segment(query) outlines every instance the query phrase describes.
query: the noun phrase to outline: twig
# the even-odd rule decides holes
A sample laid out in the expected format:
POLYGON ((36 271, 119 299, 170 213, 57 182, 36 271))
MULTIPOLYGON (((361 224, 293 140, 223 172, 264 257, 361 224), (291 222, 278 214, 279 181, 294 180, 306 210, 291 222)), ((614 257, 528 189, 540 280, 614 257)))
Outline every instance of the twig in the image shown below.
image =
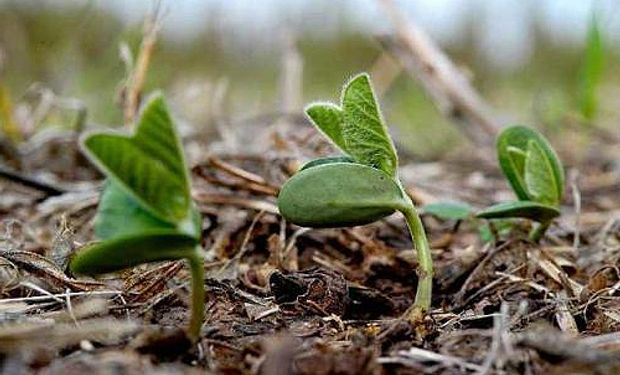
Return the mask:
POLYGON ((370 75, 373 80, 373 84, 375 92, 378 97, 382 97, 388 90, 399 76, 403 70, 403 68, 399 61, 395 59, 393 55, 384 51, 374 62, 370 70, 370 75))
POLYGON ((472 363, 467 362, 460 358, 433 352, 415 347, 413 347, 406 351, 398 351, 397 356, 389 357, 379 357, 377 360, 378 363, 383 364, 397 363, 398 364, 409 365, 410 363, 421 364, 424 362, 433 362, 441 364, 445 367, 457 367, 473 371, 480 371, 483 367, 472 363))
POLYGON ((276 205, 268 201, 246 198, 231 195, 219 194, 214 194, 198 191, 192 193, 193 199, 200 203, 222 205, 229 205, 236 206, 262 211, 273 214, 279 214, 279 211, 276 205))
POLYGON ((259 211, 255 216, 248 228, 237 253, 223 265, 217 272, 220 277, 224 275, 225 271, 229 270, 232 266, 238 264, 241 259, 247 250, 247 246, 250 240, 255 227, 258 222, 262 217, 265 213, 265 211, 259 211))
POLYGON ((231 175, 256 184, 266 185, 267 183, 264 178, 251 172, 245 170, 236 166, 226 162, 219 158, 215 156, 210 156, 208 159, 208 163, 221 170, 231 175))
POLYGON ((441 112, 448 117, 461 124, 460 129, 474 144, 481 146, 489 146, 493 144, 496 135, 500 128, 500 124, 491 113, 491 109, 466 78, 436 44, 429 37, 425 32, 412 22, 404 17, 393 0, 380 0, 381 4, 391 20, 396 30, 397 41, 387 38, 379 38, 382 45, 399 59, 408 73, 419 81, 432 98, 441 112))
POLYGON ((122 295, 122 291, 90 291, 88 292, 73 292, 57 294, 52 294, 39 296, 35 296, 16 298, 10 298, 0 299, 0 304, 8 304, 18 302, 27 302, 44 301, 53 300, 63 302, 62 298, 82 296, 107 295, 122 295))
POLYGON ((66 191, 62 189, 51 184, 40 181, 30 177, 25 176, 0 166, 0 177, 30 188, 37 190, 45 194, 45 198, 53 196, 58 196, 64 194, 66 191))
POLYGON ((485 375, 489 373, 494 363, 497 361, 501 354, 502 348, 502 337, 504 334, 508 310, 508 305, 503 302, 500 308, 500 313, 494 316, 494 325, 493 336, 491 346, 482 366, 477 372, 477 375, 485 375))
POLYGON ((151 13, 145 19, 143 27, 143 37, 136 63, 134 68, 128 77, 124 89, 124 94, 123 109, 125 126, 128 127, 134 122, 135 116, 138 110, 140 98, 148 70, 151 59, 157 39, 160 25, 161 2, 157 1, 151 13))

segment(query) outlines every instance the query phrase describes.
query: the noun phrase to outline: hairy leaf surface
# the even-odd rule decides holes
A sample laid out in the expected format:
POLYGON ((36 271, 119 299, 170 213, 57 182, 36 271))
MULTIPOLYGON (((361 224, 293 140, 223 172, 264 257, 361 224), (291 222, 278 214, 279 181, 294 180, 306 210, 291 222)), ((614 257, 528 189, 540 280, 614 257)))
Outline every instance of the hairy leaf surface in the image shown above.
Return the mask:
POLYGON ((344 127, 343 135, 347 152, 360 163, 380 169, 390 176, 395 176, 398 166, 397 154, 381 114, 368 74, 360 74, 352 79, 345 87, 342 98, 342 107, 344 114, 344 127))
POLYGON ((341 150, 346 153, 347 152, 345 140, 343 135, 344 115, 341 109, 337 106, 331 103, 314 103, 305 108, 305 112, 312 121, 322 132, 330 140, 341 150))

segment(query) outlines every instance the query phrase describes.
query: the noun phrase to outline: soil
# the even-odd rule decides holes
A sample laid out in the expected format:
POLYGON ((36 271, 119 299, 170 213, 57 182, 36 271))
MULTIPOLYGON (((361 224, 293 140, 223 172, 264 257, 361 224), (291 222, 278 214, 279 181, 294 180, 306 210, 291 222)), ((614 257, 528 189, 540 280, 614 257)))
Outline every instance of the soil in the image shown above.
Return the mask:
MULTIPOLYGON (((21 171, 0 181, 0 214, 2 221, 0 256, 0 373, 75 374, 193 373, 252 374, 620 374, 620 168, 617 143, 593 133, 581 152, 573 152, 568 141, 554 140, 567 167, 567 189, 561 215, 539 245, 526 240, 531 223, 519 220, 508 226, 495 223, 481 235, 485 222, 477 220, 443 221, 426 214, 422 215, 433 249, 435 276, 432 310, 415 325, 400 318, 413 301, 417 282, 415 253, 403 220, 398 214, 371 225, 336 229, 307 229, 288 224, 278 215, 275 200, 279 187, 302 161, 333 151, 308 124, 295 124, 272 126, 251 145, 240 150, 204 141, 202 136, 183 134, 192 166, 193 196, 203 215, 205 260, 206 316, 199 345, 191 346, 183 332, 189 313, 189 271, 182 261, 150 264, 97 279, 74 278, 66 268, 72 253, 93 239, 92 226, 102 177, 79 155, 73 135, 53 137, 26 146, 21 171)), ((461 148, 441 160, 432 162, 403 157, 401 175, 417 206, 443 199, 464 201, 477 208, 513 198, 496 165, 467 156, 475 154, 461 148)))

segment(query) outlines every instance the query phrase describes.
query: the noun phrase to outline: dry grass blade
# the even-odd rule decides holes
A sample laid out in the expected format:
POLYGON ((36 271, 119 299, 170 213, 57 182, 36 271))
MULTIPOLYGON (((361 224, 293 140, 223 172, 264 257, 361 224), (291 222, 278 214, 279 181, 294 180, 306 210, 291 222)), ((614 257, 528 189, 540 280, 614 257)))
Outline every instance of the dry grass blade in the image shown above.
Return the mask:
POLYGON ((398 39, 397 43, 384 39, 382 41, 387 50, 395 54, 405 67, 423 86, 432 98, 439 109, 448 117, 462 124, 460 128, 466 136, 476 144, 483 146, 489 146, 493 144, 496 135, 501 127, 492 114, 489 106, 452 62, 428 36, 425 32, 412 22, 404 17, 393 0, 379 0, 395 27, 398 39))
POLYGON ((83 340, 90 340, 108 344, 116 343, 128 335, 136 333, 139 329, 139 325, 131 321, 122 321, 106 318, 81 321, 79 327, 72 323, 56 323, 49 321, 18 323, 10 325, 4 325, 0 333, 0 353, 14 353, 23 350, 34 350, 38 348, 57 350, 68 346, 77 344, 83 340))
POLYGON ((193 197, 197 202, 206 204, 229 205, 266 212, 266 213, 279 214, 279 210, 275 204, 262 200, 238 197, 239 196, 220 194, 214 194, 203 192, 194 192, 193 197))
POLYGON ((451 367, 461 368, 471 372, 478 372, 484 369, 482 366, 468 362, 463 359, 456 357, 437 353, 419 348, 413 347, 406 351, 398 351, 397 356, 383 357, 379 357, 378 362, 382 364, 388 364, 392 363, 406 365, 413 365, 413 367, 426 367, 426 362, 435 363, 444 368, 451 367))
MULTIPOLYGON (((596 348, 593 340, 589 341, 586 339, 579 340, 550 328, 542 328, 528 331, 517 335, 517 342, 522 345, 535 349, 540 352, 550 355, 580 363, 594 364, 598 365, 608 363, 614 363, 620 361, 620 357, 616 354, 596 348)), ((613 340, 618 339, 611 337, 613 340)))
POLYGON ((140 104, 140 99, 150 63, 158 37, 159 30, 161 27, 161 2, 156 0, 153 10, 145 19, 143 27, 143 38, 135 65, 126 80, 124 90, 123 112, 124 116, 125 126, 129 126, 133 123, 140 104))
POLYGON ((81 281, 72 279, 68 277, 59 269, 57 265, 47 258, 35 253, 24 251, 0 251, 0 257, 6 259, 32 274, 45 280, 59 290, 64 290, 65 287, 69 287, 75 290, 84 291, 88 291, 105 285, 99 282, 81 281))

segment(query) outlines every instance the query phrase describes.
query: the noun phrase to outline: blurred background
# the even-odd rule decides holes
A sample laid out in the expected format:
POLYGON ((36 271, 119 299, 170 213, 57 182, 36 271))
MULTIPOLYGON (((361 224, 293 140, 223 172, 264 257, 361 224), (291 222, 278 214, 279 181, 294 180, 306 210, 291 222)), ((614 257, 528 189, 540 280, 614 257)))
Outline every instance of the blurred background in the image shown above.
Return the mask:
MULTIPOLYGON (((221 95, 217 115, 240 120, 281 110, 282 93, 280 85, 285 57, 293 51, 293 68, 300 72, 300 97, 284 110, 299 111, 304 103, 314 100, 336 100, 343 81, 355 73, 373 68, 383 54, 376 36, 392 33, 392 26, 378 3, 372 0, 259 0, 163 0, 161 6, 163 11, 162 28, 149 70, 145 91, 161 88, 169 95, 178 115, 194 126, 209 126, 214 113, 213 96, 221 95)), ((612 0, 418 0, 397 2, 403 13, 430 34, 445 50, 498 112, 515 121, 555 130, 568 126, 617 127, 620 90, 619 58, 620 32, 620 2, 612 0), (595 105, 593 110, 584 108, 584 97, 595 105), (598 32, 596 39, 591 35, 594 26, 598 32)), ((138 51, 142 34, 142 21, 154 4, 149 1, 100 0, 0 0, 0 90, 15 103, 37 101, 33 92, 45 88, 62 97, 77 98, 87 106, 89 125, 119 126, 124 116, 118 104, 118 92, 127 71, 122 57, 138 51)), ((462 137, 435 108, 418 84, 404 72, 382 94, 383 109, 401 144, 422 157, 439 157, 461 141, 462 137)), ((43 117, 37 127, 69 127, 67 118, 63 113, 43 117)))

